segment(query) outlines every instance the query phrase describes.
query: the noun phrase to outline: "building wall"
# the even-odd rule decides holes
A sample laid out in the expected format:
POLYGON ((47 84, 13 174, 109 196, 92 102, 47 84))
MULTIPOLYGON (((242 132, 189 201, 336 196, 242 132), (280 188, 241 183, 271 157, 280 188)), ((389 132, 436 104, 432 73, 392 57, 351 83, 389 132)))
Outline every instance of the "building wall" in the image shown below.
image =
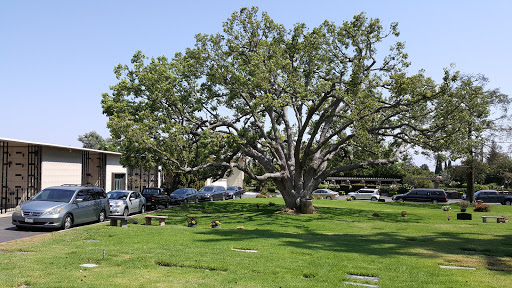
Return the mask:
POLYGON ((44 147, 42 151, 42 162, 41 189, 53 186, 59 186, 63 184, 76 184, 80 185, 82 180, 82 169, 81 171, 82 152, 77 150, 49 147, 44 147))
POLYGON ((110 153, 107 157, 106 178, 106 185, 105 189, 107 192, 112 190, 112 182, 113 174, 125 174, 125 187, 127 187, 127 179, 128 177, 127 172, 127 168, 123 167, 119 162, 120 162, 120 155, 110 155, 110 153))
POLYGON ((238 169, 236 168, 234 168, 231 176, 227 178, 227 185, 230 186, 238 186, 243 187, 244 177, 244 173, 238 169))
POLYGON ((228 186, 238 186, 243 187, 244 175, 244 173, 240 170, 236 168, 233 168, 232 173, 229 177, 223 178, 216 181, 213 181, 211 177, 205 181, 205 185, 208 186, 210 185, 227 187, 228 186))

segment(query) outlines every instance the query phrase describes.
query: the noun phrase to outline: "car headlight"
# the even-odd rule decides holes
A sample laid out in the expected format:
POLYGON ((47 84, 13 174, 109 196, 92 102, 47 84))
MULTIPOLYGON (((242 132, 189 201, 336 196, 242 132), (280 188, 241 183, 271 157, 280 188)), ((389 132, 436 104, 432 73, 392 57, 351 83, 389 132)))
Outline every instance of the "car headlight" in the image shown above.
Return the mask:
POLYGON ((21 214, 23 214, 23 212, 20 206, 21 205, 17 205, 15 208, 14 213, 21 214))
POLYGON ((52 208, 54 209, 47 210, 47 211, 42 214, 44 215, 56 215, 61 213, 62 212, 62 208, 52 208))

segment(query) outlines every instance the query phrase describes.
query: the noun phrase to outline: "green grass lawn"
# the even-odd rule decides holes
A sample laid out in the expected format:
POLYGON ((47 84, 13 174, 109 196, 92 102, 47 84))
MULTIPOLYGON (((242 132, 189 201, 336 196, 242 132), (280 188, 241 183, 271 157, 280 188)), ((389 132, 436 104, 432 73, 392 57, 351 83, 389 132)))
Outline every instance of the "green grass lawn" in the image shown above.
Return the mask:
POLYGON ((480 216, 489 215, 512 217, 512 206, 493 205, 488 213, 473 213, 473 221, 456 221, 458 206, 453 204, 450 212, 441 211, 443 205, 387 202, 314 200, 319 214, 307 215, 275 214, 284 206, 281 198, 248 199, 201 203, 162 210, 154 214, 169 216, 165 226, 145 226, 142 216, 137 217, 139 224, 130 223, 128 228, 110 227, 107 222, 0 244, 0 287, 284 287, 361 287, 342 283, 346 281, 371 284, 383 287, 512 287, 512 223, 482 223, 480 216), (346 274, 362 275, 379 277, 378 281, 351 279, 346 274), (188 217, 195 217, 199 223, 197 228, 186 228, 188 217), (477 270, 441 269, 438 265, 469 267, 477 270), (213 220, 221 220, 222 229, 211 229, 209 223, 213 220), (94 268, 79 267, 85 263, 99 264, 94 268), (254 252, 235 251, 231 249, 258 250, 254 252), (374 212, 379 212, 381 217, 371 217, 374 212), (403 210, 407 211, 407 217, 400 217, 403 210), (277 206, 268 206, 269 201, 276 202, 277 206))

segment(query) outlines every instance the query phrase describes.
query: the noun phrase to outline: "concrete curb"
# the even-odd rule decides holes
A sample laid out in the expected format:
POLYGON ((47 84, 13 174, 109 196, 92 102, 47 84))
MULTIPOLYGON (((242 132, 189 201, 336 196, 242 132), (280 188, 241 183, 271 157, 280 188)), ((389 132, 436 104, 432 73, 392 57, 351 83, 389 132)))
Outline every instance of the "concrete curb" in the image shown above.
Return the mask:
POLYGON ((0 213, 0 218, 9 217, 11 217, 13 212, 9 212, 1 214, 0 213))

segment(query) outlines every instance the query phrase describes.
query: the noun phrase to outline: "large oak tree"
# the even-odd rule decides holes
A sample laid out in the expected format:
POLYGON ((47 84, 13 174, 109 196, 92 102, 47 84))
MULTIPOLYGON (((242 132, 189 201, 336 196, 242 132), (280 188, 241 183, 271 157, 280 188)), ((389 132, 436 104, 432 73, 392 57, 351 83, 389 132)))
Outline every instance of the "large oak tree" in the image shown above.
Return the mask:
POLYGON ((369 19, 363 12, 340 25, 327 21, 312 30, 300 23, 288 30, 254 7, 235 12, 224 24, 223 33, 211 35, 199 34, 194 47, 176 55, 170 60, 163 56, 149 59, 139 51, 134 55, 130 65, 119 65, 114 69, 119 82, 111 87, 112 93, 103 95, 102 104, 112 136, 121 148, 124 163, 134 164, 145 154, 144 160, 162 164, 168 169, 184 173, 206 169, 211 174, 222 175, 234 167, 242 170, 253 179, 272 180, 281 192, 287 207, 305 212, 304 200, 310 198, 312 190, 329 176, 355 169, 392 163, 410 148, 416 146, 438 151, 450 144, 458 130, 456 114, 467 99, 457 91, 458 74, 447 69, 440 84, 420 73, 409 75, 407 69, 409 65, 403 43, 392 40, 400 35, 396 22, 385 29, 378 19, 369 19), (251 169, 247 162, 257 163, 258 170, 251 169))

